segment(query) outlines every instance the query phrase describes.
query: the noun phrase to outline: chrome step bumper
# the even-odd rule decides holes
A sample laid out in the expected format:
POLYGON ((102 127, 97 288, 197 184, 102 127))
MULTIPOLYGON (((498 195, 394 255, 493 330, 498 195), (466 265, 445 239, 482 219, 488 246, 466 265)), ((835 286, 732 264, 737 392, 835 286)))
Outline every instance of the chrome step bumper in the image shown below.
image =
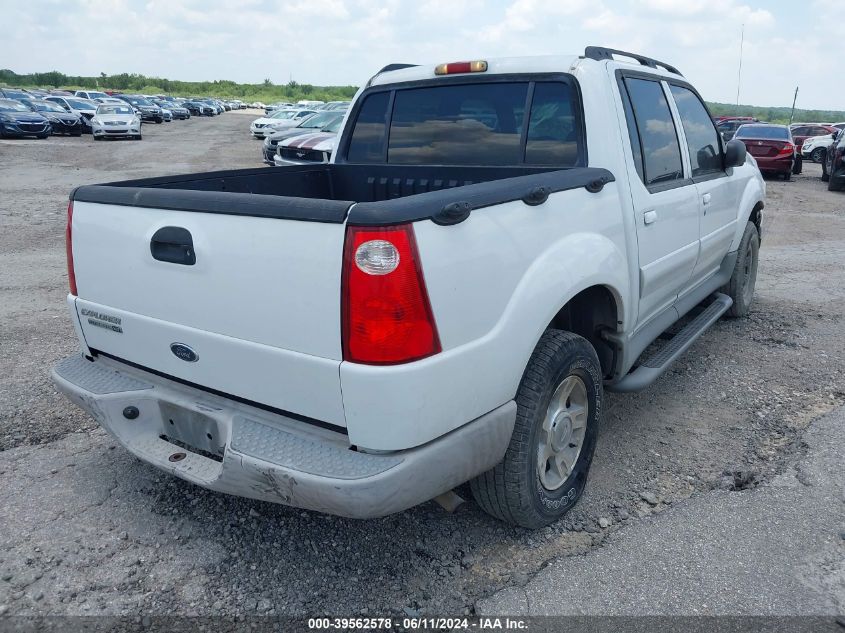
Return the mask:
POLYGON ((513 429, 517 405, 512 401, 426 445, 402 451, 375 454, 351 450, 347 436, 199 390, 106 358, 89 360, 78 354, 57 363, 51 374, 56 387, 91 415, 134 455, 162 470, 212 490, 349 517, 370 518, 391 514, 428 500, 495 466, 503 457, 513 429))

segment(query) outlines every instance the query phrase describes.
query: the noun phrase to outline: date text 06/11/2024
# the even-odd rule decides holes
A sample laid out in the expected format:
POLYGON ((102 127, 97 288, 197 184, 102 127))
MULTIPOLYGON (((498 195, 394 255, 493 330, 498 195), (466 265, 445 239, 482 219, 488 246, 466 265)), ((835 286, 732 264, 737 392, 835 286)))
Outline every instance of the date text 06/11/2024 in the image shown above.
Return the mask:
POLYGON ((391 630, 395 627, 405 630, 473 630, 482 631, 505 630, 528 630, 527 621, 518 618, 496 617, 465 618, 419 617, 396 620, 388 617, 384 618, 372 617, 344 618, 309 618, 308 623, 308 630, 391 630))

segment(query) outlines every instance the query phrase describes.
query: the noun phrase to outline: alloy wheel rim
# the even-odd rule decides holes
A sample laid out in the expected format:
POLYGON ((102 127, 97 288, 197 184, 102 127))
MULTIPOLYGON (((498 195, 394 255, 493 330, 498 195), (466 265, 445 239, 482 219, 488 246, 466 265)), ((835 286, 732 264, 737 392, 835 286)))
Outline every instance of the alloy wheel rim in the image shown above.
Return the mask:
POLYGON ((537 469, 540 482, 545 489, 551 491, 556 490, 562 486, 571 474, 580 455, 586 434, 589 406, 586 385, 579 376, 570 375, 558 385, 548 405, 540 431, 537 469))

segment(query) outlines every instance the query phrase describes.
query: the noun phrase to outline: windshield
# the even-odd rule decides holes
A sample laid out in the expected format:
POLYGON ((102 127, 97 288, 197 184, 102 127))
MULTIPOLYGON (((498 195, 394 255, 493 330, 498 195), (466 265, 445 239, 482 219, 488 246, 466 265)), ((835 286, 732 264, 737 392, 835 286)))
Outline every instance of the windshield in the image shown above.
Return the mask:
POLYGON ((268 115, 268 118, 279 119, 291 119, 297 112, 290 110, 278 110, 268 115))
POLYGON ((344 117, 337 117, 336 119, 328 124, 324 127, 322 129, 323 132, 337 133, 340 131, 342 122, 344 117))
POLYGON ((141 98, 127 98, 127 101, 133 105, 148 106, 153 106, 148 100, 141 98))
POLYGON ((306 118, 296 127, 303 128, 321 128, 332 123, 337 116, 335 113, 317 113, 306 118))
POLYGON ((135 113, 129 105, 113 105, 109 104, 107 105, 100 105, 97 109, 97 115, 131 115, 135 113))
POLYGON ((11 90, 5 89, 4 91, 7 97, 15 99, 25 98, 26 99, 32 98, 32 95, 26 93, 18 90, 11 90))
POLYGON ((789 140, 789 130, 784 126, 743 125, 737 131, 734 138, 740 139, 743 138, 754 139, 789 140))
POLYGON ((2 100, 0 103, 0 112, 26 112, 30 110, 21 103, 16 101, 10 100, 2 100))
POLYGON ((99 98, 108 97, 108 95, 102 92, 92 91, 88 91, 88 98, 90 99, 94 99, 99 98))
POLYGON ((83 101, 72 99, 66 99, 66 101, 71 108, 82 110, 93 110, 94 106, 91 104, 83 101))
POLYGON ((52 102, 41 101, 43 102, 31 102, 32 107, 38 111, 59 112, 63 113, 67 112, 63 108, 56 104, 52 102))

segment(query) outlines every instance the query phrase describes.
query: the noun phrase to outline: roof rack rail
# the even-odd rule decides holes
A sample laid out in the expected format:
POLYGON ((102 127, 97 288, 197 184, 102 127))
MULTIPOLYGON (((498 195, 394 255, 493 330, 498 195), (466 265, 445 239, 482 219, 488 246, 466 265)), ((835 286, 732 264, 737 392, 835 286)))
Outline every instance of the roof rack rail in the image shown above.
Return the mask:
POLYGON ((417 67, 417 64, 397 63, 393 63, 387 65, 380 70, 377 74, 413 67, 417 67))
POLYGON ((363 88, 369 88, 372 84, 376 77, 383 73, 408 68, 419 66, 415 64, 397 63, 393 63, 385 66, 371 77, 367 82, 363 88))
POLYGON ((683 76, 681 72, 675 67, 663 62, 638 54, 620 50, 595 46, 586 46, 584 57, 598 61, 603 60, 613 60, 613 55, 618 55, 628 57, 637 61, 642 65, 655 69, 661 67, 670 72, 678 75, 683 76))

